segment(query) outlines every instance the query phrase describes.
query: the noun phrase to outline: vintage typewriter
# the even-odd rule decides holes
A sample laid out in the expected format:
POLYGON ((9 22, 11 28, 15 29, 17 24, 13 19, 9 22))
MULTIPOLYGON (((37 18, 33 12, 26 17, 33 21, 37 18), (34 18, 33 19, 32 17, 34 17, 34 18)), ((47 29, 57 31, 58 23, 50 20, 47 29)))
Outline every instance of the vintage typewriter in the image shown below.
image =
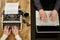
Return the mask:
POLYGON ((5 7, 3 11, 2 20, 3 25, 2 23, 3 28, 2 26, 3 30, 5 26, 5 25, 9 25, 10 26, 10 30, 13 25, 14 25, 18 27, 21 32, 22 28, 22 12, 23 14, 22 10, 18 9, 18 3, 7 3, 6 2, 5 7))

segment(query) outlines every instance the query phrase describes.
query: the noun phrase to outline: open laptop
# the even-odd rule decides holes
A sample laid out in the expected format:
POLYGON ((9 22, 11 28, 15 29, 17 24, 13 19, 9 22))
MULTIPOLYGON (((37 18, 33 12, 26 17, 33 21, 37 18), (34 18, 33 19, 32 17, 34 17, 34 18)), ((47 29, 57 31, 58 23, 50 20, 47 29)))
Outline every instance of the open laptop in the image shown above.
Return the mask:
MULTIPOLYGON (((56 21, 53 22, 50 20, 49 15, 50 15, 51 11, 45 11, 46 14, 47 16, 47 20, 45 22, 40 20, 40 16, 38 11, 36 11, 36 31, 37 31, 37 33, 58 33, 57 31, 58 31, 59 28, 58 27, 59 26, 59 18, 57 14, 57 18, 56 21)), ((60 32, 59 33, 60 33, 60 32)))

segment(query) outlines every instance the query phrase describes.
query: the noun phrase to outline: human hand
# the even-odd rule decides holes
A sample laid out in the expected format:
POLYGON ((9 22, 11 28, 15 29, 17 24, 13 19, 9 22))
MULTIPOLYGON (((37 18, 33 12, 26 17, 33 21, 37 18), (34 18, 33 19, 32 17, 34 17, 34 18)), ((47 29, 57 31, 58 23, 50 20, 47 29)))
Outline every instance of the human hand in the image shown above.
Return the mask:
POLYGON ((40 18, 42 21, 46 21, 47 17, 47 16, 44 11, 45 10, 41 9, 39 10, 40 18))
POLYGON ((9 28, 10 27, 6 25, 4 28, 4 34, 8 36, 10 33, 9 28))
POLYGON ((50 13, 50 18, 53 23, 56 19, 57 17, 57 12, 58 11, 54 10, 50 13))
POLYGON ((12 32, 15 36, 18 35, 18 27, 16 26, 12 26, 12 32))

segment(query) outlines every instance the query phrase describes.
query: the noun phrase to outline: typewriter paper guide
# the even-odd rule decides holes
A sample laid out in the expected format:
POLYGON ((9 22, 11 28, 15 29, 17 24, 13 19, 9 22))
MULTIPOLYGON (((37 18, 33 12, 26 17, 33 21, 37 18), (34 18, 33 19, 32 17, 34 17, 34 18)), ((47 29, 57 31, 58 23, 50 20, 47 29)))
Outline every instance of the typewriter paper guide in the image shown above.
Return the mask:
POLYGON ((18 3, 6 3, 5 6, 5 10, 4 8, 5 12, 4 14, 18 14, 18 3))
POLYGON ((40 18, 39 13, 40 12, 36 11, 36 25, 39 26, 55 26, 59 25, 59 18, 57 14, 57 18, 56 21, 52 22, 49 17, 49 15, 51 11, 45 11, 45 12, 47 16, 48 17, 46 22, 41 21, 40 18))

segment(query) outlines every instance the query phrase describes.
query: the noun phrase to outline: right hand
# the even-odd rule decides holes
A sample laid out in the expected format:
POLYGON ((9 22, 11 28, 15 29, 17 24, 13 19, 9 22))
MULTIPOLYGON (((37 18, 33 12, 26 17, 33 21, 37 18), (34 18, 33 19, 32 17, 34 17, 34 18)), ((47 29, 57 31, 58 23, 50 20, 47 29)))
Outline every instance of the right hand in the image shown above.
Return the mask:
POLYGON ((14 25, 13 27, 12 25, 12 32, 15 36, 18 35, 18 27, 14 25))
POLYGON ((40 18, 42 21, 46 21, 47 17, 47 16, 44 11, 45 10, 41 9, 39 10, 40 18))

